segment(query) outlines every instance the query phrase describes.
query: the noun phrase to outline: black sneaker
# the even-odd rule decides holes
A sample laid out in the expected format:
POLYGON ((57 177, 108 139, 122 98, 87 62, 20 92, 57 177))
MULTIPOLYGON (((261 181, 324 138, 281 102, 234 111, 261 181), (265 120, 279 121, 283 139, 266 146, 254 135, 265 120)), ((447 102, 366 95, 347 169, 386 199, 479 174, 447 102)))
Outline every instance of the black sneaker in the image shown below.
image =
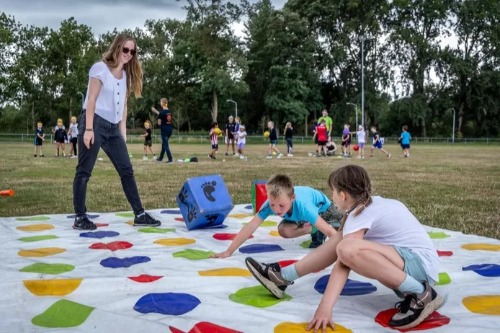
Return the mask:
POLYGON ((98 227, 96 225, 85 216, 81 217, 77 217, 74 222, 73 229, 80 230, 94 230, 98 227))
POLYGON ((426 281, 424 284, 425 289, 423 293, 419 294, 412 293, 406 295, 403 301, 396 303, 395 307, 399 310, 389 321, 389 325, 398 329, 408 329, 416 326, 423 321, 443 304, 443 298, 439 295, 436 292, 426 281))
POLYGON ((280 299, 284 297, 284 292, 287 287, 294 283, 284 279, 281 275, 281 268, 278 263, 264 264, 266 263, 259 263, 252 258, 249 257, 244 260, 249 270, 256 279, 267 289, 276 297, 280 299))
POLYGON ((320 230, 316 230, 315 232, 311 234, 311 242, 309 246, 309 248, 316 248, 323 244, 326 238, 326 237, 320 230))
POLYGON ((160 226, 161 224, 161 222, 155 219, 150 215, 147 213, 145 213, 140 216, 136 216, 134 219, 134 226, 144 226, 153 227, 160 226))

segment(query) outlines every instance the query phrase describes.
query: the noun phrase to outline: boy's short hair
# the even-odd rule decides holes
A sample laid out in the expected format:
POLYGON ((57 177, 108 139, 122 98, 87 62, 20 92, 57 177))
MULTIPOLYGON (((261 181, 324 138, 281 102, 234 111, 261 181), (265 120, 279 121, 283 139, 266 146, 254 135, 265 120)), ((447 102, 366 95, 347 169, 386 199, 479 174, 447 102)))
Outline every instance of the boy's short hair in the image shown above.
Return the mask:
POLYGON ((404 131, 408 131, 408 126, 405 125, 402 127, 404 131))
POLYGON ((294 188, 293 183, 289 176, 281 174, 273 175, 268 181, 266 185, 266 189, 267 191, 268 197, 277 198, 281 196, 285 196, 291 198, 294 194, 294 188))
POLYGON ((167 104, 168 104, 168 99, 166 98, 161 98, 160 102, 162 105, 167 104))
POLYGON ((218 122, 212 122, 211 125, 212 129, 213 128, 218 125, 218 122))

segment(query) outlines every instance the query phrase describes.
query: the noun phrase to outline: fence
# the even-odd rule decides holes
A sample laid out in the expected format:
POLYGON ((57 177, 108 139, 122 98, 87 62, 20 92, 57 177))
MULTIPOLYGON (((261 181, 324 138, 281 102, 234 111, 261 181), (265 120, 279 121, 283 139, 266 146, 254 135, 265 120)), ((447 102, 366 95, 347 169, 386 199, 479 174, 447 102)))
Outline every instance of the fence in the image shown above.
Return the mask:
MULTIPOLYGON (((450 137, 413 137, 411 141, 412 145, 423 144, 487 144, 500 145, 500 138, 455 138, 454 140, 450 137)), ((172 135, 170 139, 170 143, 181 144, 208 144, 210 141, 208 136, 198 135, 181 134, 179 135, 172 135)), ((0 133, 0 142, 21 143, 34 143, 34 134, 24 134, 0 133)), ((264 144, 269 143, 267 139, 260 135, 247 136, 247 144, 264 144)), ((294 144, 309 144, 313 143, 312 137, 298 136, 294 136, 294 144)), ((127 143, 142 143, 144 138, 139 135, 127 135, 127 143)), ((384 144, 393 144, 397 143, 398 137, 384 137, 384 144)), ((161 144, 161 137, 158 135, 152 135, 153 143, 161 144)), ((46 134, 45 138, 48 143, 53 142, 53 134, 46 134)), ((338 137, 334 137, 334 141, 338 143, 342 140, 338 137)), ((280 143, 285 144, 284 137, 280 137, 280 143)), ((220 138, 218 143, 224 143, 224 139, 220 138)))

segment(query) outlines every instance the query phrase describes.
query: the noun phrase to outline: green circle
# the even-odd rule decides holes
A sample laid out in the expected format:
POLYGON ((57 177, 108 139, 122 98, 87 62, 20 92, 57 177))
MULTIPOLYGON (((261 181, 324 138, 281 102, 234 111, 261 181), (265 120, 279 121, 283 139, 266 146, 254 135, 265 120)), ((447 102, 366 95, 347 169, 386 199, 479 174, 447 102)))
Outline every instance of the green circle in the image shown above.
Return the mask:
POLYGON ((131 218, 135 217, 134 213, 132 212, 121 212, 114 214, 119 217, 127 218, 131 218))
POLYGON ((18 221, 45 221, 50 220, 50 217, 46 216, 34 216, 30 217, 21 217, 15 219, 18 221))
POLYGON ((66 300, 59 300, 42 313, 32 318, 32 323, 37 326, 54 328, 75 327, 81 325, 95 308, 84 305, 66 300))
POLYGON ((229 299, 237 303, 248 305, 261 308, 264 308, 272 306, 284 301, 288 301, 293 298, 285 293, 284 298, 280 299, 273 296, 265 287, 259 285, 257 286, 239 289, 236 293, 229 295, 229 299))
POLYGON ((17 240, 24 242, 33 242, 46 240, 51 239, 55 239, 60 238, 54 235, 45 235, 41 236, 36 236, 20 238, 17 240))
POLYGON ((39 263, 35 263, 33 264, 25 267, 19 270, 22 272, 38 273, 51 274, 59 274, 67 272, 74 270, 75 266, 67 264, 55 263, 56 264, 39 263))
POLYGON ((205 251, 193 249, 187 249, 185 250, 184 250, 173 253, 173 257, 190 259, 191 260, 198 260, 207 259, 211 257, 216 252, 209 251, 205 251))
POLYGON ((439 273, 439 279, 436 285, 444 285, 449 284, 451 283, 451 279, 449 275, 446 273, 439 273))
POLYGON ((428 232, 429 235, 431 239, 442 239, 450 237, 450 235, 449 235, 444 232, 428 232))
POLYGON ((162 233, 175 232, 176 229, 174 228, 161 228, 150 227, 146 228, 139 228, 138 230, 139 232, 148 233, 162 233))

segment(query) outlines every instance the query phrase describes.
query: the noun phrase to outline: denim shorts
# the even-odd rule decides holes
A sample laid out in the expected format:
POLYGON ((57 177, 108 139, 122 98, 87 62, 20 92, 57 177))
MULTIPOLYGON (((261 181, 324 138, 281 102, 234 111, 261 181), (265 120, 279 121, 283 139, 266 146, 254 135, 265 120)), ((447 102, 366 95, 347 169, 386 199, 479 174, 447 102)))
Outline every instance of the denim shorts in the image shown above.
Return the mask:
POLYGON ((413 253, 410 249, 402 247, 394 246, 394 248, 402 258, 404 262, 404 271, 416 280, 422 282, 426 281, 430 283, 434 283, 434 281, 428 277, 424 267, 420 258, 417 254, 413 253))

